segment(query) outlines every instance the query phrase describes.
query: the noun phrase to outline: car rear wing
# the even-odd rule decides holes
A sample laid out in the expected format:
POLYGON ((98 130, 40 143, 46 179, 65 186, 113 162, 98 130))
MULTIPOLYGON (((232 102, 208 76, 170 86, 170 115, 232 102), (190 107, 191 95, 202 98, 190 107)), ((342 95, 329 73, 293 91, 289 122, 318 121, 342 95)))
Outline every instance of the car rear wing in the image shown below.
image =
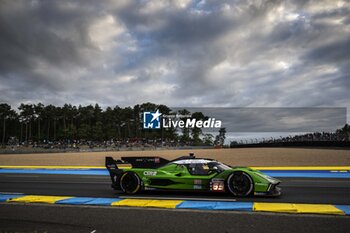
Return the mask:
POLYGON ((115 160, 111 157, 106 157, 105 164, 106 168, 110 171, 111 170, 115 170, 119 169, 117 165, 120 165, 120 167, 124 167, 130 164, 132 168, 148 168, 152 169, 153 168, 157 168, 166 164, 170 162, 170 161, 160 157, 121 157, 121 160, 115 160))
POLYGON ((118 166, 118 164, 126 164, 123 161, 119 160, 115 160, 111 157, 106 157, 105 160, 105 165, 108 170, 114 170, 119 169, 118 166))
MULTIPOLYGON (((122 160, 115 160, 111 157, 106 157, 105 160, 105 165, 110 175, 112 183, 111 187, 117 190, 120 190, 120 186, 119 181, 120 177, 123 173, 123 170, 118 167, 118 165, 126 165, 122 160)), ((121 167, 123 166, 119 166, 121 167)))

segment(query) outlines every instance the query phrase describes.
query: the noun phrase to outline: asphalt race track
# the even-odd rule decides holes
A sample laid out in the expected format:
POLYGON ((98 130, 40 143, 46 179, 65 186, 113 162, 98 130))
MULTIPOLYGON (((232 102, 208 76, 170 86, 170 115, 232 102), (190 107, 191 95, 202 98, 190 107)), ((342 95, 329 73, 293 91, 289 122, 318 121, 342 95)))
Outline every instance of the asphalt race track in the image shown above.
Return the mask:
MULTIPOLYGON (((293 214, 222 211, 175 210, 146 208, 76 206, 37 204, 7 203, 0 203, 0 232, 91 232, 95 233, 104 232, 199 232, 203 233, 210 232, 242 232, 246 233, 257 232, 350 232, 350 222, 348 216, 329 216, 305 214, 301 215, 293 214)), ((349 204, 350 190, 350 179, 318 178, 280 178, 283 195, 277 198, 255 197, 238 199, 226 194, 165 192, 145 192, 132 197, 140 198, 148 198, 212 200, 271 202, 310 203, 323 204, 349 204)), ((110 188, 109 176, 72 175, 23 174, 0 174, 0 193, 18 193, 44 195, 61 195, 87 197, 131 197, 117 192, 110 188)))
POLYGON ((349 204, 350 190, 350 179, 318 178, 279 178, 282 182, 280 186, 282 189, 282 196, 276 198, 264 197, 234 198, 228 194, 200 193, 166 192, 146 192, 132 196, 127 196, 111 189, 109 176, 65 175, 20 174, 0 174, 0 192, 6 192, 45 195, 60 195, 90 197, 124 197, 151 198, 184 199, 191 199, 204 200, 209 199, 246 201, 269 202, 289 202, 298 203, 331 204, 349 204))

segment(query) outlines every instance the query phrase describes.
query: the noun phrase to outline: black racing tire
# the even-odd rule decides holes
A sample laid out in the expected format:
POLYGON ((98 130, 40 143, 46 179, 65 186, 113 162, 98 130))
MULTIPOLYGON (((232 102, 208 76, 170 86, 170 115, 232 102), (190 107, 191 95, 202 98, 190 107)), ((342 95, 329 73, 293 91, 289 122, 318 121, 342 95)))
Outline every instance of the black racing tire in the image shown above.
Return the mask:
POLYGON ((251 177, 246 173, 242 171, 237 171, 230 174, 228 178, 226 184, 229 191, 229 192, 235 196, 240 197, 244 197, 248 196, 253 193, 254 187, 254 183, 251 177))
POLYGON ((141 180, 137 174, 133 172, 126 172, 121 176, 120 181, 120 187, 123 192, 127 194, 135 194, 141 190, 141 184, 142 186, 141 180))

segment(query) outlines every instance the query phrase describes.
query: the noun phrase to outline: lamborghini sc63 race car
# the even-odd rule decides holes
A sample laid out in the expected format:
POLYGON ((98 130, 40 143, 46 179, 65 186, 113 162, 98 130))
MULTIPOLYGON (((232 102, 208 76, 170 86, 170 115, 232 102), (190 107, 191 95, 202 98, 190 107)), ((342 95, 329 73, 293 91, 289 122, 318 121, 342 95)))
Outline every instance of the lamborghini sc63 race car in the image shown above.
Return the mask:
POLYGON ((111 157, 106 157, 106 167, 109 171, 112 182, 112 187, 116 190, 120 190, 128 194, 134 194, 144 190, 173 190, 196 191, 221 192, 228 192, 235 196, 241 197, 251 195, 280 196, 281 190, 277 185, 281 182, 258 171, 247 167, 232 167, 212 159, 200 159, 190 154, 190 156, 184 156, 171 161, 158 157, 122 157, 121 160, 115 160, 111 157))

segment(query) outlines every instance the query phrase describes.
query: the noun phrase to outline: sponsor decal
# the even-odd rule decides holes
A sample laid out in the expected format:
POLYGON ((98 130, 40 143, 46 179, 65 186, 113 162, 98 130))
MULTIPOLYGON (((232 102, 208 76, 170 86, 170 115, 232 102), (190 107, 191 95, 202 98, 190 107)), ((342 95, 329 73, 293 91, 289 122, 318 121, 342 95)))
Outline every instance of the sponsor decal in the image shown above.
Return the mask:
POLYGON ((224 181, 224 179, 222 178, 214 178, 213 177, 212 182, 219 181, 224 181))
POLYGON ((157 174, 157 172, 155 171, 145 171, 142 173, 146 176, 156 176, 157 174))
POLYGON ((202 186, 200 185, 195 185, 194 184, 193 189, 202 189, 202 186))
POLYGON ((149 163, 153 162, 156 163, 160 163, 160 158, 136 158, 135 160, 136 162, 145 163, 149 163))
POLYGON ((202 184, 202 180, 195 179, 194 182, 195 185, 199 185, 202 184))
POLYGON ((221 192, 225 190, 225 186, 224 179, 219 178, 216 178, 212 179, 212 180, 210 184, 210 190, 215 191, 219 191, 221 192))

